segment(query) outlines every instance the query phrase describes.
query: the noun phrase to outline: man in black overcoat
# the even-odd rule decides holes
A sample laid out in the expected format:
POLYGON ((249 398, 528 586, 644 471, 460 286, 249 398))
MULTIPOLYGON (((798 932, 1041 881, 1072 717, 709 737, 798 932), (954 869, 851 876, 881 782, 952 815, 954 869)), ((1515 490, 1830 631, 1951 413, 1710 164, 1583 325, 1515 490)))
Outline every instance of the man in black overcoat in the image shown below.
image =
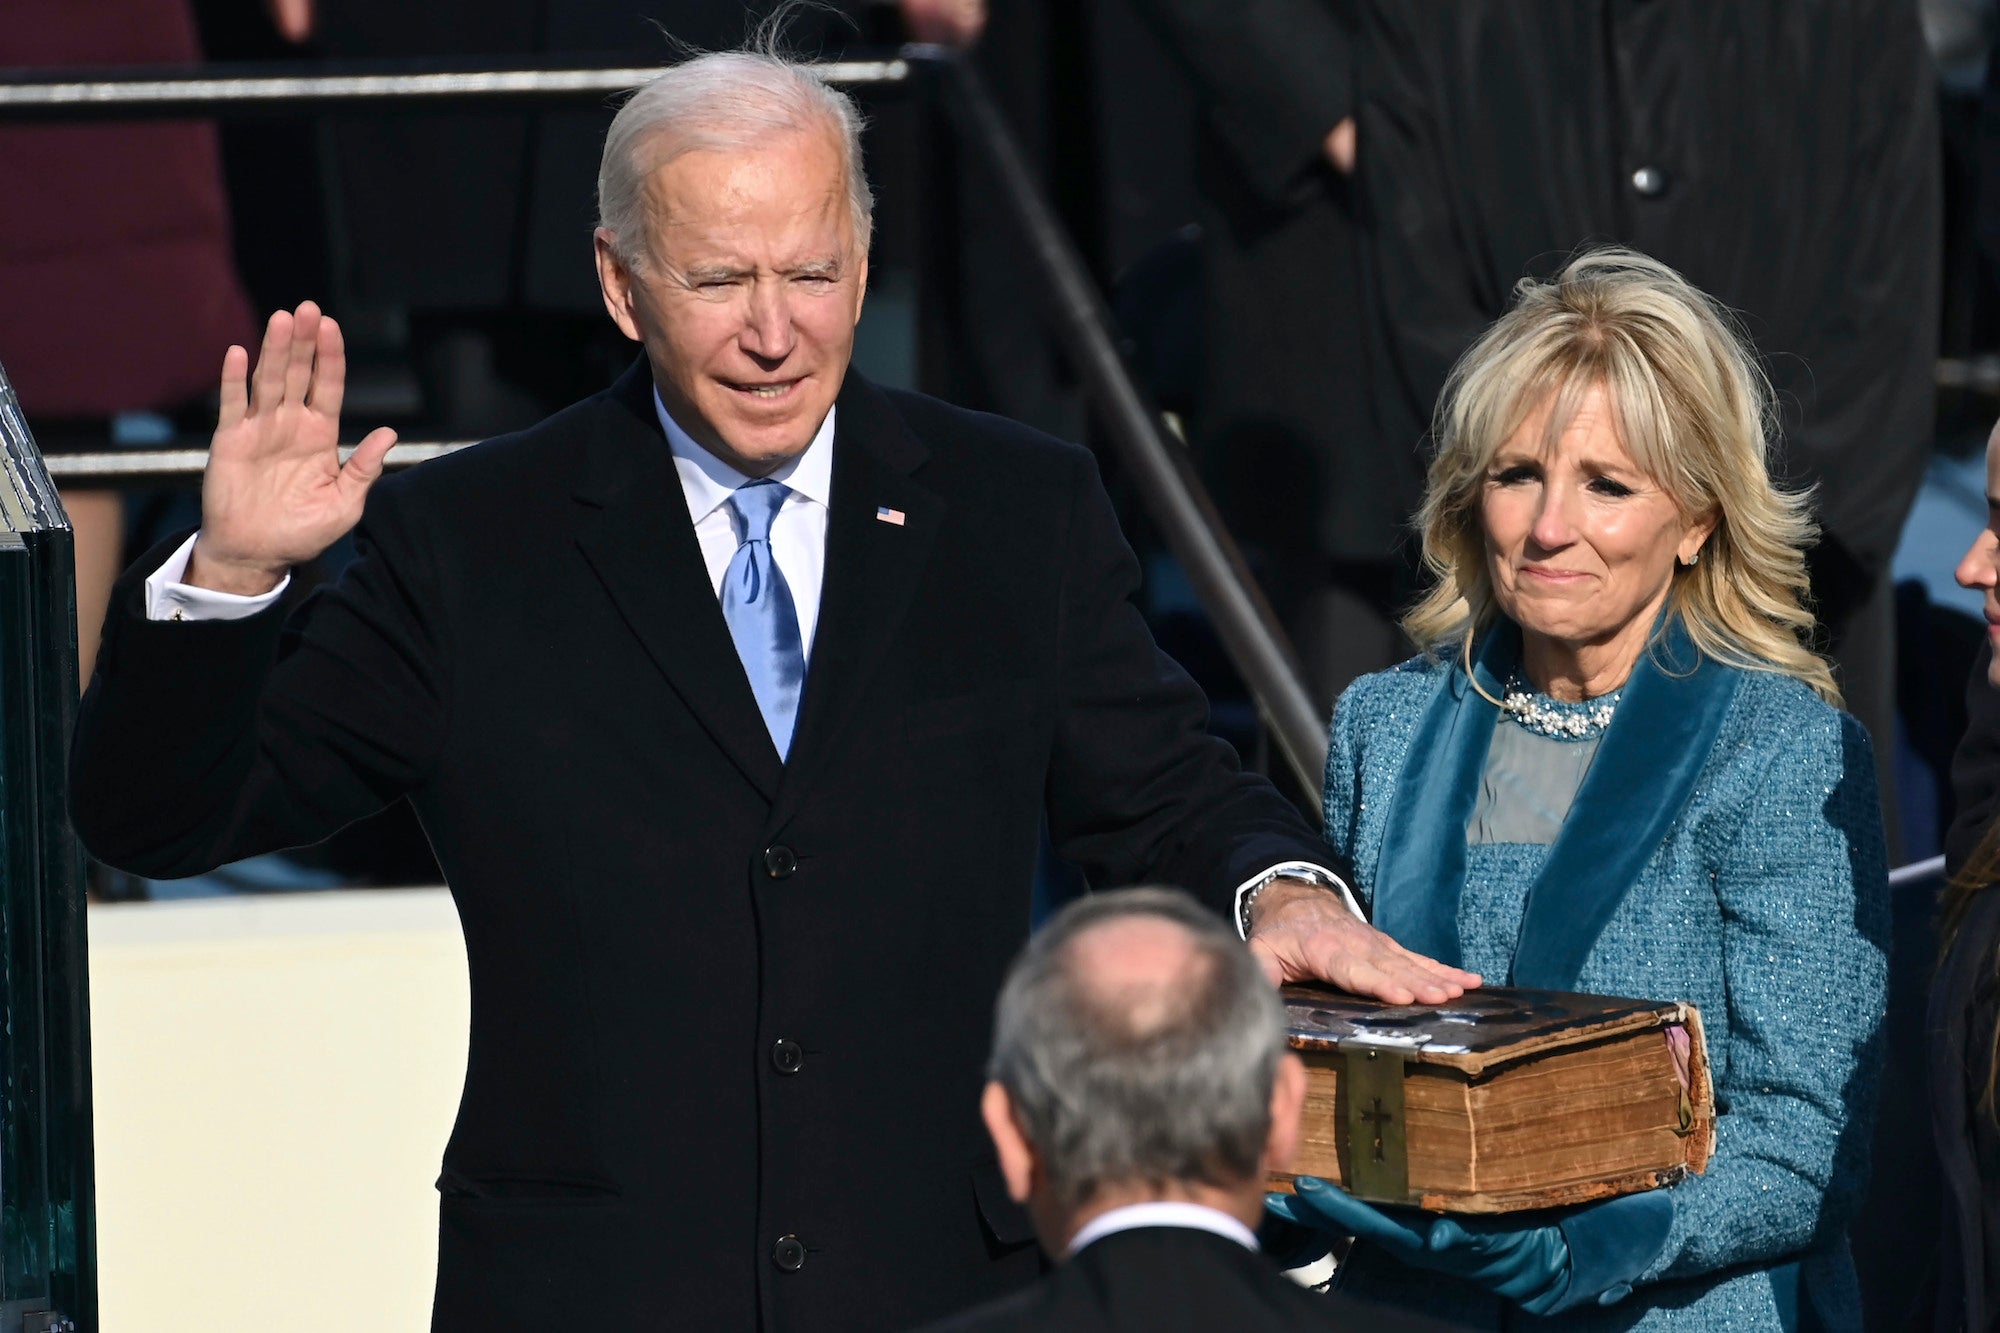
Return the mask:
POLYGON ((979 1132, 980 1035, 1005 962, 1023 940, 1039 826, 1097 883, 1150 879, 1185 886, 1240 922, 1271 975, 1317 975, 1392 999, 1442 1001, 1476 979, 1404 953, 1348 911, 1334 860, 1286 803, 1206 734, 1200 693, 1153 645, 1129 598, 1139 578, 1087 453, 1011 423, 871 386, 847 369, 866 279, 869 202, 852 105, 800 68, 763 55, 723 54, 678 65, 631 98, 607 139, 595 246, 607 309, 646 357, 614 387, 543 422, 373 486, 392 434, 372 432, 343 467, 335 447, 345 360, 339 329, 310 304, 272 317, 253 376, 244 349, 228 350, 198 533, 143 557, 120 585, 74 744, 74 820, 97 856, 148 875, 184 875, 248 854, 309 842, 407 795, 456 897, 468 953, 473 1015, 464 1099, 443 1160, 435 1328, 461 1333, 554 1329, 877 1330, 936 1316, 1031 1278, 1038 1261, 979 1132), (290 618, 273 604, 289 570, 357 523, 358 560, 290 618))

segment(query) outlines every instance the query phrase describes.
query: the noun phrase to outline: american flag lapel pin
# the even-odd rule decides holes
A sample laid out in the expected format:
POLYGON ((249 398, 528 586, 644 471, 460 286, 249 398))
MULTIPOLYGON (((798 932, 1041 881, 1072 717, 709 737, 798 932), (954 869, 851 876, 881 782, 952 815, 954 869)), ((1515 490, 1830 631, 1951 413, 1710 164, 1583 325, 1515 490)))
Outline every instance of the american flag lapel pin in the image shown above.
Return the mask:
POLYGON ((905 526, 906 514, 900 510, 884 506, 877 509, 875 517, 878 521, 897 526, 905 526))

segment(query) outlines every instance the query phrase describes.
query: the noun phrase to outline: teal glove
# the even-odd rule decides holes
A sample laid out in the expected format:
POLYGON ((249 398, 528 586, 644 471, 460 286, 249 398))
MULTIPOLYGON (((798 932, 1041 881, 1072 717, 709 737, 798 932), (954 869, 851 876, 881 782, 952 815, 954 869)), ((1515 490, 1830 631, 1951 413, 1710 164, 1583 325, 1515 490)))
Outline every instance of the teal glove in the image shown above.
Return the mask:
POLYGON ((1537 1315, 1558 1313, 1587 1303, 1608 1305, 1623 1298, 1663 1245, 1672 1221, 1672 1202, 1663 1191, 1631 1195, 1559 1214, 1534 1213, 1535 1221, 1497 1217, 1444 1217, 1408 1208, 1378 1207, 1362 1202, 1322 1179, 1303 1175, 1295 1180, 1296 1195, 1268 1195, 1267 1210, 1292 1222, 1378 1244, 1405 1263, 1471 1281, 1537 1315))

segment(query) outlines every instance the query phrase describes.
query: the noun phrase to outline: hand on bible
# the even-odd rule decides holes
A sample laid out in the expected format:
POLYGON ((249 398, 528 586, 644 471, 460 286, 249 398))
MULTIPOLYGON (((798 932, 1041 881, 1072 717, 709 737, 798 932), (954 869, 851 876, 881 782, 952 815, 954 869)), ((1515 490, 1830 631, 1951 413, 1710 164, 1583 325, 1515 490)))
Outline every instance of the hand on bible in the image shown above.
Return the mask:
POLYGON ((1354 994, 1369 996, 1393 1004, 1442 1004, 1481 984, 1480 976, 1415 954, 1355 916, 1341 899, 1324 887, 1298 880, 1279 879, 1258 893, 1248 936, 1249 947, 1273 982, 1324 981, 1354 994))
POLYGON ((384 427, 369 433, 343 466, 338 453, 338 422, 345 377, 344 344, 337 324, 307 301, 294 314, 280 311, 271 315, 253 377, 245 348, 230 346, 223 362, 219 418, 203 480, 201 529, 184 576, 189 584, 235 594, 258 595, 275 588, 291 566, 314 558, 359 522, 367 490, 380 474, 395 433, 384 427))

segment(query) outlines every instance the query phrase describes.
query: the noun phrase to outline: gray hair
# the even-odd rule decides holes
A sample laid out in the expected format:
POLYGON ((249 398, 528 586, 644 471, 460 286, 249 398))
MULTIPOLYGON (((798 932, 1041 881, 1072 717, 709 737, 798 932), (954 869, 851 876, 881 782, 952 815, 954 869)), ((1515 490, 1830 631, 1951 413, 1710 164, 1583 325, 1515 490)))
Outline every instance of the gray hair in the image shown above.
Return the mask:
POLYGON ((598 175, 598 224, 614 234, 617 256, 630 268, 643 264, 645 225, 642 190, 646 177, 684 154, 695 151, 733 152, 751 148, 778 134, 825 130, 833 133, 841 151, 853 234, 865 254, 871 236, 873 197, 863 168, 861 144, 862 116, 852 99, 826 82, 809 65, 778 54, 773 39, 760 37, 756 49, 702 54, 668 68, 641 87, 621 106, 607 133, 598 175))
POLYGON ((1057 1204, 1074 1210, 1105 1186, 1130 1183, 1198 1182, 1225 1187, 1257 1177, 1269 1131, 1270 1093, 1285 1046, 1282 1003, 1245 946, 1213 915, 1176 889, 1140 888, 1089 895, 1066 908, 1034 935, 1011 968, 999 997, 988 1075, 1008 1091, 1022 1132, 1036 1148, 1057 1204), (1133 917, 1160 918, 1185 930, 1193 950, 1192 964, 1148 983, 1108 989, 1074 964, 1078 937, 1112 921, 1133 917))

